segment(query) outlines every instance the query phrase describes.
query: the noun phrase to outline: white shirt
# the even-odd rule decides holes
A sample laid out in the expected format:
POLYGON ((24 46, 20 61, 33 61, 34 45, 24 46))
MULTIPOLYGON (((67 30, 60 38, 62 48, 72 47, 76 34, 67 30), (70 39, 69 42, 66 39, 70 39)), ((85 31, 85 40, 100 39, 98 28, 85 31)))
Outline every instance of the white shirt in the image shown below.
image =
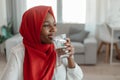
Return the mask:
MULTIPOLYGON (((24 46, 22 43, 18 45, 12 49, 10 55, 11 53, 10 59, 7 63, 7 64, 4 71, 3 70, 3 74, 0 76, 0 80, 23 80, 23 66, 24 58, 24 54, 25 48, 24 50, 24 46)), ((67 67, 67 59, 65 58, 63 59, 62 60, 62 64, 60 66, 56 66, 54 73, 53 80, 82 80, 83 76, 83 74, 81 69, 76 63, 75 68, 70 69, 70 68, 67 67)))

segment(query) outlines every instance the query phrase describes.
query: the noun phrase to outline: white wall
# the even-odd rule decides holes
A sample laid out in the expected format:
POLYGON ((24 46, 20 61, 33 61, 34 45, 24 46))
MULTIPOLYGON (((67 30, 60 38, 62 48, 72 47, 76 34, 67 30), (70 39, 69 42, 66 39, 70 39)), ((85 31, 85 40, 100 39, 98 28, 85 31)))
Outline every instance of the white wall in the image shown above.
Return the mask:
POLYGON ((6 10, 6 0, 0 0, 0 35, 1 33, 1 26, 8 24, 7 23, 6 10))
POLYGON ((115 23, 120 24, 120 0, 110 0, 110 7, 108 17, 108 22, 111 23, 115 23))

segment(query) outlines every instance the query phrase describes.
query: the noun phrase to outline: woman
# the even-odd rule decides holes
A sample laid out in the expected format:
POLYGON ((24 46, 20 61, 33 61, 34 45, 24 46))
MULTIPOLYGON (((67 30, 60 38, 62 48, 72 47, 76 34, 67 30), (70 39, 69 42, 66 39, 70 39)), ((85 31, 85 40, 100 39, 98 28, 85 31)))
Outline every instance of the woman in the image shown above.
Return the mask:
POLYGON ((68 41, 64 44, 67 46, 66 50, 68 50, 70 54, 70 55, 68 58, 64 59, 62 63, 58 66, 55 65, 57 64, 56 60, 58 60, 58 57, 66 53, 61 49, 59 49, 55 50, 53 43, 53 37, 54 37, 57 30, 56 25, 55 19, 52 11, 51 7, 47 6, 36 6, 26 11, 23 16, 21 25, 20 30, 20 32, 23 38, 23 42, 12 49, 11 57, 4 72, 4 74, 1 80, 74 80, 81 80, 83 75, 81 70, 79 66, 75 63, 72 57, 74 50, 71 44, 69 39, 66 40, 68 41), (57 56, 56 54, 57 51, 57 56), (66 65, 65 63, 66 61, 66 65))

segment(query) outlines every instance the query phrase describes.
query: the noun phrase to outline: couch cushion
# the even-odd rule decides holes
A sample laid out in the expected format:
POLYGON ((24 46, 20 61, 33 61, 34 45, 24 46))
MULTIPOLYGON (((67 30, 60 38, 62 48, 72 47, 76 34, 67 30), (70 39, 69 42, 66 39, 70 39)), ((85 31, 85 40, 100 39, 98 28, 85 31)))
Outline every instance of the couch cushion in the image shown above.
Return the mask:
POLYGON ((77 33, 73 34, 70 35, 71 42, 72 41, 79 42, 83 42, 86 37, 88 36, 89 32, 84 30, 81 31, 77 33))
POLYGON ((70 35, 77 33, 81 31, 81 29, 79 28, 70 27, 69 34, 70 35))
POLYGON ((74 57, 74 59, 77 64, 85 64, 85 55, 83 54, 76 54, 75 52, 74 57))
POLYGON ((84 45, 82 43, 78 42, 71 42, 72 46, 73 45, 75 49, 75 53, 83 53, 84 51, 84 45))

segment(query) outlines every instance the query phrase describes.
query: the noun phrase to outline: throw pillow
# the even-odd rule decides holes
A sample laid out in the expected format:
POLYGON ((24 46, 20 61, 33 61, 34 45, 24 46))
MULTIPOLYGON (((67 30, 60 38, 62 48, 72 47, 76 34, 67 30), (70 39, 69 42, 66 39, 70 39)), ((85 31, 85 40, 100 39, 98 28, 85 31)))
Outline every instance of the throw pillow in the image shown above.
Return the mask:
POLYGON ((69 35, 71 35, 77 33, 81 31, 81 29, 77 28, 71 27, 69 31, 69 35))
POLYGON ((70 35, 71 42, 72 41, 81 42, 85 41, 83 40, 88 36, 89 32, 87 31, 81 30, 83 31, 70 35))

